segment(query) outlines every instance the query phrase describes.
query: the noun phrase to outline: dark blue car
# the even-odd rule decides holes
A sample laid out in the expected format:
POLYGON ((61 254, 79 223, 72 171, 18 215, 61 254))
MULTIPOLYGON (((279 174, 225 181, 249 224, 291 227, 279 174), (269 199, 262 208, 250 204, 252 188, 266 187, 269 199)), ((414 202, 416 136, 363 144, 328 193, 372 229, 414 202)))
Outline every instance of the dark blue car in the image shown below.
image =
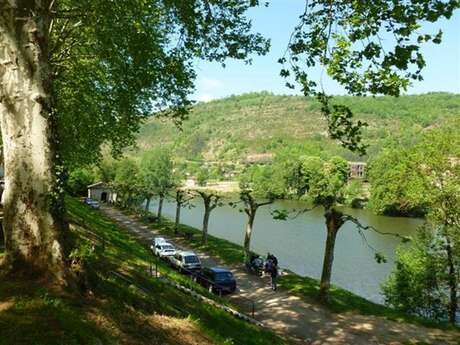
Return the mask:
POLYGON ((210 292, 223 293, 233 293, 236 289, 236 281, 231 271, 228 270, 228 269, 216 267, 206 267, 199 273, 197 277, 197 281, 202 285, 208 288, 210 292))

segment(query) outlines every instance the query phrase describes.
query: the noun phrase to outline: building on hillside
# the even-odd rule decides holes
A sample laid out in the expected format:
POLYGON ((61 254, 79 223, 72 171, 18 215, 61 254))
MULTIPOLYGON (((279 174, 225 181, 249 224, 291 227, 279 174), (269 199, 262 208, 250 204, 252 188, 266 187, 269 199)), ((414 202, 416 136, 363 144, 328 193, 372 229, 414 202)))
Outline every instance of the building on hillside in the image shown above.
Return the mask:
POLYGON ((361 179, 365 180, 366 178, 366 173, 367 163, 363 162, 348 162, 349 172, 349 178, 352 179, 361 179))
POLYGON ((260 154, 252 154, 247 156, 245 162, 247 164, 259 164, 264 165, 273 163, 274 154, 270 153, 262 153, 260 154))
POLYGON ((117 196, 116 194, 106 183, 102 182, 98 182, 88 186, 88 198, 99 201, 104 202, 112 203, 116 202, 117 196))

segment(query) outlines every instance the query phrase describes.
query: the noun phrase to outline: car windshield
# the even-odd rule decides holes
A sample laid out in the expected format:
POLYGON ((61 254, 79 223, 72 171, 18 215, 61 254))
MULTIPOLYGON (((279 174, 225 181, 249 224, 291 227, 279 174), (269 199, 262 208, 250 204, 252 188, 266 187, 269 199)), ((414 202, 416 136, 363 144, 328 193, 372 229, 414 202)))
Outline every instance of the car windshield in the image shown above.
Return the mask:
POLYGON ((184 261, 185 259, 185 263, 190 264, 195 263, 199 263, 199 261, 198 257, 194 256, 185 256, 184 261))
POLYGON ((230 272, 217 272, 215 276, 216 281, 222 281, 229 280, 233 280, 233 274, 230 272))
POLYGON ((174 247, 170 245, 163 245, 162 248, 164 250, 174 250, 174 247))

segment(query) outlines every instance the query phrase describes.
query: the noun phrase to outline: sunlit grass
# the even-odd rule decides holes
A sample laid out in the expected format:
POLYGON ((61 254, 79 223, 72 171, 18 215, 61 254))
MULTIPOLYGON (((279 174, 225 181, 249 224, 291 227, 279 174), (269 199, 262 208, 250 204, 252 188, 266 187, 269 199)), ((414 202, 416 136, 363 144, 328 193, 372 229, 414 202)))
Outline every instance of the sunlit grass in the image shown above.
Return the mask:
MULTIPOLYGON (((286 343, 270 332, 235 318, 223 311, 197 301, 176 289, 148 276, 147 271, 152 257, 148 249, 122 229, 96 211, 74 199, 68 198, 67 203, 69 219, 76 246, 73 254, 78 256, 86 271, 85 279, 86 291, 80 294, 73 291, 58 292, 32 281, 8 279, 0 282, 0 345, 11 345, 112 344, 163 344, 180 345, 184 344, 181 334, 166 329, 156 322, 153 316, 158 315, 174 318, 177 322, 192 325, 198 334, 218 344, 240 344, 255 345, 274 344, 281 345, 286 343), (134 286, 112 275, 111 271, 120 272, 133 281, 134 286), (137 286, 147 289, 149 293, 142 292, 137 286)), ((200 286, 159 262, 161 272, 171 278, 198 290, 200 286)))

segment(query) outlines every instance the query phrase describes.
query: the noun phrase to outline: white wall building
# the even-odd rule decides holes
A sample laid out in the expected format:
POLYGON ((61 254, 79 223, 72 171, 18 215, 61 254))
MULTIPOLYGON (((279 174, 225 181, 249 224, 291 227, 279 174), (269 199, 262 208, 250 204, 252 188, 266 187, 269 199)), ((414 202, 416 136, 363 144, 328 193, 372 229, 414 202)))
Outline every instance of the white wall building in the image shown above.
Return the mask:
POLYGON ((88 186, 88 198, 99 201, 112 203, 116 202, 117 196, 115 192, 105 183, 103 182, 99 182, 88 186))

